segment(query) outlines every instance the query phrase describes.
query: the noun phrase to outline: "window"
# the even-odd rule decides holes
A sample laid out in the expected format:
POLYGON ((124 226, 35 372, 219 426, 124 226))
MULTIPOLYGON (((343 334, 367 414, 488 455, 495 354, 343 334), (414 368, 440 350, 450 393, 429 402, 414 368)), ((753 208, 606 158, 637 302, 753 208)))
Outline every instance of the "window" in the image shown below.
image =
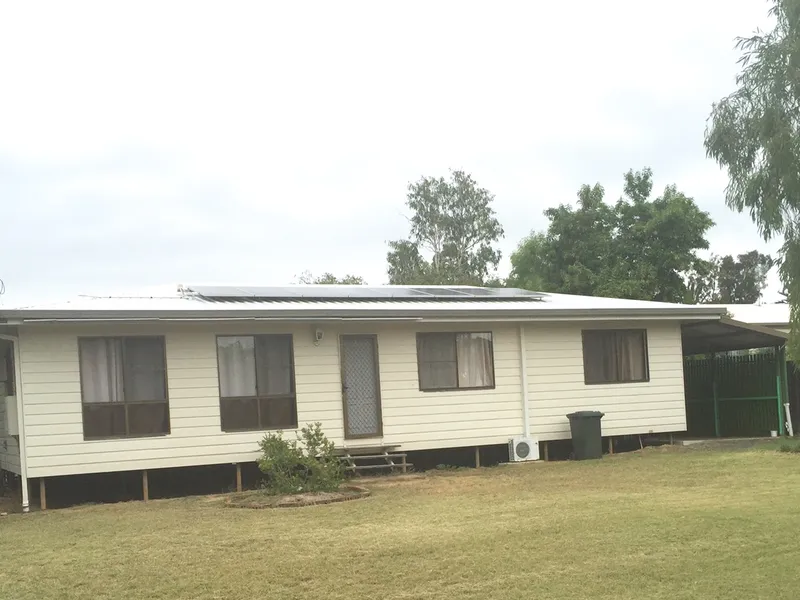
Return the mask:
POLYGON ((426 391, 464 389, 485 389, 494 387, 494 372, 492 338, 492 333, 419 333, 417 337, 417 347, 419 382, 419 390, 426 391))
POLYGON ((218 336, 217 347, 220 394, 221 425, 222 431, 237 431, 297 428, 292 335, 259 335, 255 336, 218 336))
POLYGON ((646 332, 643 328, 635 330, 583 330, 583 351, 585 384, 637 382, 649 381, 646 332))
POLYGON ((84 338, 79 340, 79 355, 83 413, 84 438, 130 437, 166 434, 170 431, 167 393, 164 337, 125 337, 121 338, 84 338))

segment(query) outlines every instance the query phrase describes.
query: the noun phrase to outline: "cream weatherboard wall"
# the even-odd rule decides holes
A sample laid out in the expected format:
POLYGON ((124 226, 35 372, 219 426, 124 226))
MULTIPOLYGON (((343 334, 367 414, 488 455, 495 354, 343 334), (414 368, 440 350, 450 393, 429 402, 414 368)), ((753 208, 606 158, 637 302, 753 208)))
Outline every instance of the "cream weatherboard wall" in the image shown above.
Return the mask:
POLYGON ((390 324, 319 325, 325 337, 317 347, 313 342, 314 326, 261 324, 94 325, 33 325, 20 328, 20 344, 28 476, 33 477, 251 461, 257 457, 257 442, 264 432, 221 432, 215 338, 217 334, 293 333, 299 424, 320 420, 326 433, 338 445, 402 444, 404 450, 501 443, 522 431, 521 386, 518 329, 513 325, 441 326, 402 323, 390 324), (78 337, 101 335, 165 335, 171 433, 165 436, 91 441, 83 440, 78 352, 78 337), (416 332, 448 330, 493 331, 494 337, 496 388, 492 390, 424 393, 418 390, 416 332), (383 423, 383 439, 344 441, 338 335, 344 333, 376 333, 378 337, 383 423))
POLYGON ((603 412, 602 431, 604 436, 684 431, 686 427, 681 331, 679 324, 672 322, 654 322, 641 325, 627 321, 622 327, 637 328, 646 327, 650 377, 648 382, 635 383, 586 385, 584 381, 582 339, 582 329, 620 327, 619 324, 588 323, 531 324, 526 327, 526 349, 528 370, 529 414, 532 435, 544 440, 569 438, 569 421, 564 415, 579 410, 598 410, 603 412))
MULTIPOLYGON (((221 432, 215 335, 219 334, 293 333, 299 424, 318 421, 336 445, 398 445, 407 450, 506 443, 509 437, 523 433, 521 361, 518 324, 465 324, 457 325, 406 323, 343 324, 333 323, 279 325, 266 323, 170 324, 112 325, 44 324, 19 327, 28 473, 32 477, 253 461, 257 456, 257 443, 264 432, 221 432), (89 441, 83 440, 78 349, 79 336, 165 335, 171 433, 165 436, 89 441), (435 392, 418 391, 416 331, 492 331, 496 387, 492 390, 435 392), (376 333, 378 338, 383 427, 382 439, 344 441, 339 354, 339 334, 376 333), (314 345, 313 332, 317 326, 325 332, 321 343, 314 345)), ((603 435, 685 430, 680 328, 677 323, 649 323, 650 382, 615 385, 584 385, 581 329, 592 325, 565 322, 526 325, 526 343, 531 433, 545 440, 570 437, 566 413, 580 409, 604 410, 603 435)))

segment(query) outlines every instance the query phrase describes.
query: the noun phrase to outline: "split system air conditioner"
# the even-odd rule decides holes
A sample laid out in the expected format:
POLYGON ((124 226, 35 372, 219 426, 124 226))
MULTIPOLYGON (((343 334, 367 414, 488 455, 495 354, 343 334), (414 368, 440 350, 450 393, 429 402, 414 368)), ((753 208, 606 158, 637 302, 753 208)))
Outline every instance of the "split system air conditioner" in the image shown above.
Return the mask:
POLYGON ((512 462, 530 461, 539 459, 539 444, 537 439, 529 437, 518 436, 509 439, 509 460, 512 462))

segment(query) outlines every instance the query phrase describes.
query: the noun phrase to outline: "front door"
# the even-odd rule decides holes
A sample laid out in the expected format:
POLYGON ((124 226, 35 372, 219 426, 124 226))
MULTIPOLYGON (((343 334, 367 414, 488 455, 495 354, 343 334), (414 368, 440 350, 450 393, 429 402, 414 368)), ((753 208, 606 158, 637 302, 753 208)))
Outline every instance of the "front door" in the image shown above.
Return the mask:
POLYGON ((376 335, 342 335, 340 339, 341 365, 345 439, 375 437, 382 435, 377 339, 376 335))

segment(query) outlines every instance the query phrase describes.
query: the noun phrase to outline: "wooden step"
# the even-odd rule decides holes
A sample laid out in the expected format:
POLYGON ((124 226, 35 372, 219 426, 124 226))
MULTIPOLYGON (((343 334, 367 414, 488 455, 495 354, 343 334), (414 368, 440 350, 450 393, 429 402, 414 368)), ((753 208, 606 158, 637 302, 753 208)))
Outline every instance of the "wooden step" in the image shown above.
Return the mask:
POLYGON ((386 464, 370 465, 356 465, 346 466, 345 469, 347 471, 359 471, 363 470, 384 469, 389 469, 400 468, 402 472, 406 472, 408 467, 413 466, 411 463, 399 464, 394 464, 384 463, 386 464))
POLYGON ((345 460, 352 459, 370 459, 393 458, 400 458, 407 457, 407 453, 394 453, 390 454, 386 454, 364 455, 357 454, 351 455, 346 455, 340 458, 345 460))

